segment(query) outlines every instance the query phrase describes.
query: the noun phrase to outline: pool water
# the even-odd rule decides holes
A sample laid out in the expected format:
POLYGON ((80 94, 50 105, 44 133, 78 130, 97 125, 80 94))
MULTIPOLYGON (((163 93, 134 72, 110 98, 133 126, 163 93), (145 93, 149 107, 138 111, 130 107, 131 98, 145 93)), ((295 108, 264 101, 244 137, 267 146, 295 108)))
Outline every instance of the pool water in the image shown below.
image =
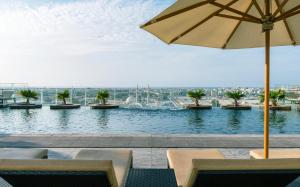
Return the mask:
MULTIPOLYGON (((82 107, 81 109, 69 110, 51 110, 45 105, 43 109, 29 110, 20 110, 0 109, 0 134, 18 134, 22 133, 31 134, 68 134, 73 133, 78 134, 113 133, 139 133, 162 134, 262 134, 263 130, 263 110, 257 108, 247 111, 240 111, 224 110, 220 108, 214 108, 211 110, 157 110, 131 109, 125 109, 125 108, 109 110, 92 110, 87 107, 82 107)), ((296 134, 300 133, 300 113, 295 110, 286 112, 282 111, 270 112, 270 132, 273 134, 296 134)))

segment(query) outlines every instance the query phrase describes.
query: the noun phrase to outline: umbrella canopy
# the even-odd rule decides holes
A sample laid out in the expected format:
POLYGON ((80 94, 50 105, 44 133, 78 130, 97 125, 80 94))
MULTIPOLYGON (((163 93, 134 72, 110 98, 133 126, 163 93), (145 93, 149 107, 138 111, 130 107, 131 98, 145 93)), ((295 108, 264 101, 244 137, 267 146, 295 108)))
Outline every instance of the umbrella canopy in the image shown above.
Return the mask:
POLYGON ((158 15, 140 27, 156 36, 163 41, 169 44, 179 44, 201 46, 226 49, 233 49, 266 47, 265 70, 265 77, 264 138, 265 158, 268 158, 269 134, 269 101, 270 79, 270 46, 300 45, 300 0, 178 0, 178 1, 158 15))
POLYGON ((264 0, 178 0, 177 2, 142 26, 142 28, 158 37, 163 41, 169 44, 173 43, 191 45, 231 49, 265 47, 265 36, 261 25, 269 19, 270 27, 274 24, 272 32, 271 45, 274 46, 293 45, 300 44, 300 16, 295 16, 300 10, 300 0, 270 0, 270 18, 266 17, 264 0))

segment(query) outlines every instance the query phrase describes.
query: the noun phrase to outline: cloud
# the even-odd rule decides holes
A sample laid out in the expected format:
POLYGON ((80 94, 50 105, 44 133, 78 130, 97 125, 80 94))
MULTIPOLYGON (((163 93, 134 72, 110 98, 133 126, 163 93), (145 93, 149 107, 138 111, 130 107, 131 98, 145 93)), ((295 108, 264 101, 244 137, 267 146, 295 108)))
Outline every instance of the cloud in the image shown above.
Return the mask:
MULTIPOLYGON (((133 86, 137 84, 156 86, 224 86, 263 85, 264 49, 233 50, 225 51, 218 49, 172 45, 167 45, 138 27, 176 0, 42 0, 12 0, 8 1, 0 0, 0 66, 6 68, 0 68, 0 82, 26 82, 30 85, 49 86, 133 86)), ((283 48, 272 49, 272 84, 289 83, 298 83, 298 74, 300 67, 296 61, 299 48, 281 47, 283 48)))
POLYGON ((102 51, 106 51, 129 50, 133 48, 138 49, 141 44, 155 42, 154 38, 139 28, 139 25, 162 9, 164 5, 157 5, 154 1, 150 0, 143 1, 141 0, 132 1, 116 0, 92 0, 88 1, 77 1, 70 3, 49 3, 38 6, 30 6, 19 1, 11 1, 1 6, 0 17, 0 38, 2 42, 0 44, 1 53, 28 54, 39 51, 40 54, 61 53, 68 55, 82 55, 102 51))

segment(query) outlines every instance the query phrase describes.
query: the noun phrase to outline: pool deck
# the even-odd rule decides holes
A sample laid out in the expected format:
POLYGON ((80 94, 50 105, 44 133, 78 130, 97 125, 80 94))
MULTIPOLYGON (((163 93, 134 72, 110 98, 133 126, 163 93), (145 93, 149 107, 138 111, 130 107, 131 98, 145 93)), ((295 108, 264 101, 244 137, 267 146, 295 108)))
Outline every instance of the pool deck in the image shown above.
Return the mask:
MULTIPOLYGON (((29 148, 33 147, 42 148, 47 148, 49 151, 49 159, 73 159, 81 149, 129 149, 133 150, 133 168, 167 168, 167 159, 166 152, 168 148, 218 148, 225 157, 231 159, 237 158, 240 159, 250 159, 249 152, 251 148, 261 148, 263 143, 263 137, 260 135, 161 135, 133 134, 123 135, 110 134, 78 135, 56 135, 21 135, 0 135, 0 147, 11 147, 29 148)), ((300 149, 300 135, 272 135, 270 139, 272 148, 296 148, 300 149)))
MULTIPOLYGON (((91 134, 89 135, 63 134, 35 135, 24 134, 20 135, 0 135, 0 147, 34 147, 38 148, 42 147, 53 148, 259 148, 263 146, 263 135, 207 135, 182 135, 178 134, 170 135, 134 134, 91 134)), ((300 148, 300 135, 272 135, 270 138, 270 147, 277 148, 300 148)))
MULTIPOLYGON (((121 148, 122 149, 131 149, 133 152, 133 167, 136 168, 166 168, 168 167, 166 151, 167 151, 167 148, 121 148)), ((47 159, 73 159, 79 151, 86 148, 48 148, 48 154, 49 158, 47 159)), ((235 159, 233 158, 240 159, 248 159, 250 158, 249 153, 249 149, 219 149, 219 151, 226 157, 224 158, 235 159)), ((103 150, 108 149, 113 149, 111 148, 87 148, 89 149, 99 149, 103 150)))
MULTIPOLYGON (((167 148, 130 148, 133 152, 133 167, 136 168, 168 168, 167 158, 166 153, 167 148)), ((49 158, 47 159, 73 159, 76 155, 82 148, 50 148, 48 154, 49 158)), ((228 159, 249 159, 249 149, 230 149, 226 148, 226 149, 223 148, 218 150, 228 159)), ((298 178, 293 186, 293 187, 299 187, 300 185, 300 178, 298 178)), ((108 149, 106 148, 92 148, 95 149, 108 149)))

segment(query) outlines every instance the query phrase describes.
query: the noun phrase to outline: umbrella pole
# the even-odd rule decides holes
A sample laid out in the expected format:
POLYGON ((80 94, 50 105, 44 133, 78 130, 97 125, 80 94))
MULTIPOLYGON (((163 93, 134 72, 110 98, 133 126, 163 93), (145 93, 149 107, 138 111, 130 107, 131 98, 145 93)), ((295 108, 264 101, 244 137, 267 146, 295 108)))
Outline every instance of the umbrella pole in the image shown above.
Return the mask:
POLYGON ((265 50, 265 93, 264 114, 264 157, 265 159, 269 158, 269 101, 270 83, 270 30, 265 32, 265 39, 266 43, 265 50))
MULTIPOLYGON (((264 113, 264 158, 267 159, 269 158, 269 106, 270 78, 270 35, 271 29, 266 29, 265 32, 265 86, 264 113)), ((265 11, 266 17, 270 16, 270 0, 265 0, 265 11)))

